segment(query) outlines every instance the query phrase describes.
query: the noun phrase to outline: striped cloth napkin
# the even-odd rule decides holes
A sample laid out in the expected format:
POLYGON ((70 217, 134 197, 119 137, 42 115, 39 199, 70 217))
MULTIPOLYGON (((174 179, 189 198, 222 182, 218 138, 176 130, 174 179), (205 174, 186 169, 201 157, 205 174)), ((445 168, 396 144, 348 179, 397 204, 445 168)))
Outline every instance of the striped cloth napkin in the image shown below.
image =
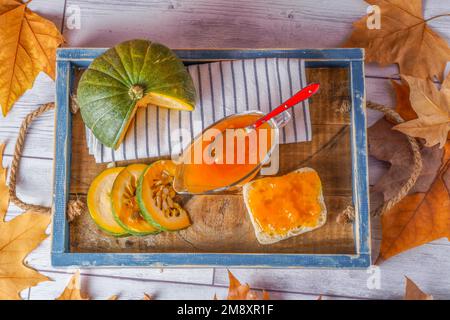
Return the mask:
MULTIPOLYGON (((106 162, 165 156, 178 153, 196 136, 205 128, 224 117, 233 114, 250 110, 258 110, 267 113, 307 85, 305 73, 304 61, 300 59, 269 58, 226 61, 188 66, 188 70, 192 77, 197 90, 198 98, 196 108, 194 112, 172 110, 152 106, 138 109, 134 121, 130 125, 124 141, 116 151, 106 147, 97 140, 88 128, 86 128, 87 142, 90 154, 94 155, 96 162, 106 162)), ((290 110, 293 119, 280 131, 280 143, 289 143, 307 141, 311 141, 311 128, 308 101, 304 101, 290 110)))

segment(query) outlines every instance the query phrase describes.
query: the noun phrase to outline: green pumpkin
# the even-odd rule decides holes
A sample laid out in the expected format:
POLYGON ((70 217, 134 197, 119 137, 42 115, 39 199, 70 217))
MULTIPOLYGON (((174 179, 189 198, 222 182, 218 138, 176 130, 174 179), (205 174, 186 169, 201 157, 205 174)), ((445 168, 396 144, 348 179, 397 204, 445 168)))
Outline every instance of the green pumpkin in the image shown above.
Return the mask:
POLYGON ((180 110, 193 110, 195 106, 196 94, 192 79, 180 59, 166 46, 146 40, 130 40, 117 45, 95 59, 82 75, 78 85, 77 96, 81 114, 84 122, 91 130, 97 139, 105 145, 112 148, 118 148, 138 107, 144 107, 150 104, 180 110))

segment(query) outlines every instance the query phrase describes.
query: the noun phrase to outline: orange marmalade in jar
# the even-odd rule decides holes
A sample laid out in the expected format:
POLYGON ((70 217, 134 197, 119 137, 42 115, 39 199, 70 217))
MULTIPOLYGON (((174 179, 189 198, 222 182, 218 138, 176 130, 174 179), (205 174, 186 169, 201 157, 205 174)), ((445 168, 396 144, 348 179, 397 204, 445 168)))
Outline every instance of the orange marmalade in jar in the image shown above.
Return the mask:
POLYGON ((268 121, 256 129, 246 132, 244 128, 253 124, 263 115, 259 112, 250 112, 226 117, 203 131, 184 151, 181 158, 181 164, 178 165, 174 183, 175 190, 180 193, 200 194, 231 190, 244 184, 252 179, 259 171, 263 164, 267 162, 278 138, 278 130, 275 122, 268 121))

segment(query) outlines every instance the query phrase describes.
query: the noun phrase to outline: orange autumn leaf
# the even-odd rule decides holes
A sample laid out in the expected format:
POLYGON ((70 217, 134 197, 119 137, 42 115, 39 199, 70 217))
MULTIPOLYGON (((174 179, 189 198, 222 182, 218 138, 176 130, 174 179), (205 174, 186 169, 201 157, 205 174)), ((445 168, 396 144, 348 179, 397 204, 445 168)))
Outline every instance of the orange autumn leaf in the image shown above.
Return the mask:
POLYGON ((443 74, 446 64, 450 59, 450 49, 446 41, 427 25, 427 21, 439 17, 439 16, 424 20, 422 0, 366 0, 368 4, 378 6, 380 10, 380 23, 379 28, 368 28, 375 19, 377 12, 369 16, 364 17, 354 23, 354 29, 350 37, 344 46, 349 47, 360 47, 365 48, 367 62, 377 62, 382 65, 397 63, 402 74, 410 75, 422 78, 434 78, 443 79, 443 74))
POLYGON ((26 266, 23 262, 26 256, 40 244, 47 236, 45 231, 50 222, 50 216, 28 211, 7 222, 4 221, 9 202, 9 190, 6 184, 6 169, 2 167, 4 144, 0 144, 0 267, 0 300, 19 300, 21 291, 25 289, 36 285, 41 282, 50 280, 33 269, 26 266))
POLYGON ((89 297, 88 297, 81 293, 80 275, 79 269, 70 279, 68 284, 62 293, 56 300, 89 300, 89 297))
POLYGON ((444 180, 449 171, 450 163, 450 141, 448 141, 445 146, 443 161, 436 178, 427 192, 408 195, 391 210, 383 215, 381 220, 382 224, 382 240, 380 252, 380 259, 385 260, 402 252, 440 238, 447 237, 450 241, 450 200, 449 189, 444 180))
POLYGON ((409 98, 410 94, 410 90, 408 84, 405 80, 401 80, 401 83, 396 82, 398 81, 391 80, 391 83, 394 89, 396 97, 396 102, 395 111, 406 121, 412 120, 417 118, 417 114, 415 112, 412 108, 409 98))
POLYGON ((54 80, 55 77, 56 48, 64 41, 62 36, 54 24, 36 14, 27 7, 27 3, 23 3, 15 0, 0 0, 0 44, 0 105, 4 116, 6 116, 16 100, 27 90, 31 88, 35 79, 39 72, 44 71, 54 80))
POLYGON ((393 129, 413 137, 423 138, 426 142, 426 146, 431 147, 437 144, 442 148, 447 140, 450 127, 450 76, 443 83, 440 91, 438 91, 434 83, 430 79, 425 80, 413 77, 402 75, 402 79, 409 85, 410 92, 409 97, 410 103, 412 108, 417 115, 417 119, 410 120, 397 125, 393 129))
POLYGON ((142 300, 148 300, 146 301, 153 300, 153 297, 150 295, 146 293, 144 293, 144 296, 142 300))
POLYGON ((242 285, 236 277, 228 270, 229 280, 229 289, 228 293, 227 300, 269 300, 270 298, 269 294, 264 290, 261 295, 254 291, 250 290, 250 286, 247 284, 242 285))
POLYGON ((425 293, 410 279, 407 277, 405 277, 406 279, 405 293, 404 300, 433 300, 433 296, 425 293))

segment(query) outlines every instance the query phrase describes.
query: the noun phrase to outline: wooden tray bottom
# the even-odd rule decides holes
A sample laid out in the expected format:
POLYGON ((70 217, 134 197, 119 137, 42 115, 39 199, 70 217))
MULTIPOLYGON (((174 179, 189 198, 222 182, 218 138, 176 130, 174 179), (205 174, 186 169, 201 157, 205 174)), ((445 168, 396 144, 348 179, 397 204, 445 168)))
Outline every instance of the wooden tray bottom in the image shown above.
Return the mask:
MULTIPOLYGON (((162 233, 155 236, 114 238, 99 231, 88 215, 83 215, 70 224, 70 252, 147 252, 179 252, 246 253, 299 253, 322 254, 355 254, 353 226, 336 224, 336 215, 352 203, 350 132, 349 114, 338 110, 349 101, 348 70, 341 68, 307 69, 308 81, 321 83, 320 93, 313 97, 310 107, 313 136, 313 142, 280 145, 280 175, 305 166, 311 167, 318 171, 322 181, 328 214, 327 223, 320 229, 270 245, 262 245, 257 242, 241 196, 237 195, 216 195, 185 198, 185 207, 189 212, 194 225, 185 230, 173 233, 162 233)), ((88 154, 83 124, 78 113, 73 120, 72 141, 71 197, 79 197, 84 200, 91 181, 100 172, 105 169, 106 165, 96 164, 94 158, 88 154)), ((149 163, 155 159, 141 159, 137 161, 118 162, 122 165, 134 162, 149 163)))

